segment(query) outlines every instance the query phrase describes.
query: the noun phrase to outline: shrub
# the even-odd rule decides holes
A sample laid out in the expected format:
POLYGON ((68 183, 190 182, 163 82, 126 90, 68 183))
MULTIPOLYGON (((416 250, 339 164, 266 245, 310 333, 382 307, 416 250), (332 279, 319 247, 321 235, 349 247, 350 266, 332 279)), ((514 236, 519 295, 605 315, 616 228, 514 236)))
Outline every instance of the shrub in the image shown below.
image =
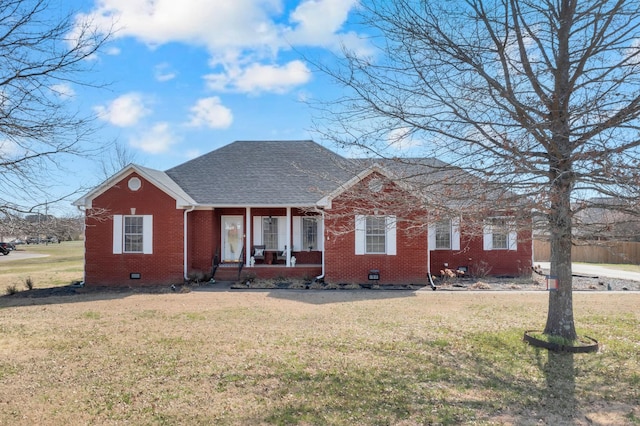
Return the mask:
POLYGON ((30 277, 28 277, 24 279, 24 283, 27 290, 32 290, 34 286, 34 283, 32 278, 30 277))
POLYGON ((483 260, 479 262, 472 265, 471 270, 471 276, 475 278, 484 278, 488 276, 492 268, 489 264, 489 263, 483 260))
POLYGON ((257 277, 258 276, 254 273, 250 272, 248 273, 244 273, 241 279, 242 282, 245 283, 250 282, 248 283, 253 283, 257 277))
POLYGON ((17 293, 18 291, 17 287, 15 284, 11 284, 6 287, 6 294, 9 295, 13 295, 17 293))

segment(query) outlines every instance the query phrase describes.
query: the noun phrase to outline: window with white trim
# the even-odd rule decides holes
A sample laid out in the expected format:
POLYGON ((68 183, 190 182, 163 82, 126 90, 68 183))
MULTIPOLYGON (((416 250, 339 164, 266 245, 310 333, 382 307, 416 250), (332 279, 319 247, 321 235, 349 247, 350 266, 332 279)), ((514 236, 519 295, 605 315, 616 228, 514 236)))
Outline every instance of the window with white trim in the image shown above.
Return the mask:
POLYGON ((113 215, 113 254, 137 254, 135 253, 149 254, 153 253, 153 215, 113 215))
POLYGON ((451 249, 451 220, 441 220, 435 224, 435 249, 451 249))
POLYGON ((455 217, 450 219, 444 219, 430 223, 428 227, 428 240, 429 250, 460 250, 460 217, 455 217))
POLYGON ((508 232, 507 225, 505 219, 499 218, 494 218, 491 220, 492 232, 492 249, 508 249, 508 232))
POLYGON ((317 219, 314 217, 302 217, 302 248, 311 250, 318 249, 318 228, 317 219))
POLYGON ((124 216, 124 253, 143 253, 144 228, 142 216, 124 216))
POLYGON ((263 237, 262 244, 264 244, 267 250, 278 250, 278 218, 270 217, 263 217, 262 235, 263 237))
POLYGON ((485 221, 484 234, 484 250, 517 250, 517 233, 514 222, 513 224, 508 218, 500 217, 492 218, 485 221))
POLYGON ((396 220, 395 216, 373 216, 357 215, 355 219, 355 255, 374 254, 396 255, 396 220))
POLYGON ((386 217, 366 216, 365 241, 365 253, 370 254, 376 254, 385 253, 386 247, 386 217))

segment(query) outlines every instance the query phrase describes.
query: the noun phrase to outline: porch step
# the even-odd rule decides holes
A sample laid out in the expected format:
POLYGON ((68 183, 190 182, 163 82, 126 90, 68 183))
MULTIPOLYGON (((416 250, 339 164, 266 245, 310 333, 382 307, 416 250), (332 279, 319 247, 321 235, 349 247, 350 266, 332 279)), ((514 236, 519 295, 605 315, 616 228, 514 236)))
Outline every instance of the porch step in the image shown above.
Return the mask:
POLYGON ((228 265, 220 265, 217 269, 214 277, 216 281, 238 281, 238 265, 230 264, 228 265))
MULTIPOLYGON (((259 279, 269 279, 277 277, 296 278, 313 278, 321 274, 322 270, 321 265, 297 265, 296 267, 288 268, 283 265, 257 265, 253 267, 243 267, 242 271, 240 276, 251 275, 259 279)), ((238 281, 238 264, 221 264, 216 271, 215 278, 216 281, 238 281)))

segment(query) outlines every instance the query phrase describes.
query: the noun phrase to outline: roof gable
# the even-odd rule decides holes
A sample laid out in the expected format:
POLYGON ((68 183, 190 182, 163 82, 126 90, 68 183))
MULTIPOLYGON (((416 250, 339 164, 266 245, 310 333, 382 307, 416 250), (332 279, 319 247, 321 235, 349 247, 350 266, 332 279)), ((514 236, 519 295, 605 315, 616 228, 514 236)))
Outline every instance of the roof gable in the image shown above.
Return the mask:
POLYGON ((171 197, 176 200, 176 209, 196 204, 194 200, 164 172, 134 164, 130 164, 124 168, 101 184, 74 202, 73 205, 80 206, 87 208, 92 208, 92 203, 94 199, 105 192, 112 187, 118 182, 135 172, 171 197))
POLYGON ((352 162, 312 141, 237 141, 168 170, 166 173, 192 197, 200 206, 315 206, 318 200, 334 190, 354 175, 352 162))

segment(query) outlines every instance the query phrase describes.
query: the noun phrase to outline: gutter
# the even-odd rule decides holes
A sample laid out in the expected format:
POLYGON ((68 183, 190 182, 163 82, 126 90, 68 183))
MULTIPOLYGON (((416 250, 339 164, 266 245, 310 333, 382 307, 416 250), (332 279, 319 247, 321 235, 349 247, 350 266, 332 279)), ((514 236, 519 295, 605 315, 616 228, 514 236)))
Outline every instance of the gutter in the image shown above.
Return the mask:
POLYGON ((86 232, 86 208, 82 205, 76 205, 77 209, 81 212, 82 212, 83 218, 83 232, 84 236, 83 241, 83 275, 82 284, 84 285, 86 282, 86 251, 87 253, 86 246, 87 239, 86 232))
POLYGON ((188 265, 188 261, 187 257, 188 253, 188 239, 187 234, 188 236, 187 217, 188 213, 193 211, 197 207, 194 205, 190 205, 189 209, 185 209, 184 213, 183 226, 183 277, 185 281, 188 281, 188 270, 187 272, 188 265))
POLYGON ((317 276, 314 281, 317 281, 324 280, 325 274, 325 246, 326 242, 325 235, 324 235, 326 230, 324 220, 325 222, 325 213, 323 209, 320 210, 321 213, 322 219, 322 228, 323 232, 322 234, 323 242, 322 246, 321 271, 321 275, 317 276))

